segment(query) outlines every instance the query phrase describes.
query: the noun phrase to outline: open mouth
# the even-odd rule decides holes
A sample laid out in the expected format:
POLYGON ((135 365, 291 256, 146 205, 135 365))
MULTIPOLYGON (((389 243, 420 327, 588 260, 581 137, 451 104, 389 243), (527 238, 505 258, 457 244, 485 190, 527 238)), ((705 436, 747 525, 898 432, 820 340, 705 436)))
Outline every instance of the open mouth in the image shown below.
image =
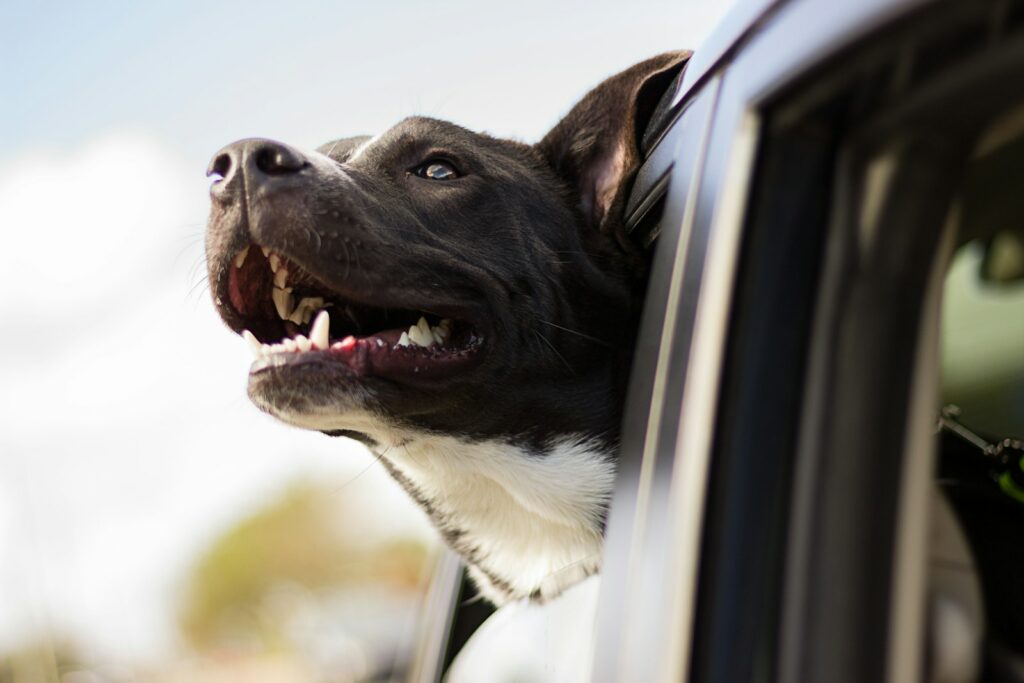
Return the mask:
POLYGON ((469 367, 477 362, 484 341, 471 323, 415 307, 406 309, 374 305, 372 292, 356 299, 332 290, 292 261, 268 248, 252 245, 237 253, 228 271, 228 297, 241 322, 232 325, 249 343, 256 357, 252 372, 285 365, 324 362, 344 364, 356 376, 433 379, 469 367))

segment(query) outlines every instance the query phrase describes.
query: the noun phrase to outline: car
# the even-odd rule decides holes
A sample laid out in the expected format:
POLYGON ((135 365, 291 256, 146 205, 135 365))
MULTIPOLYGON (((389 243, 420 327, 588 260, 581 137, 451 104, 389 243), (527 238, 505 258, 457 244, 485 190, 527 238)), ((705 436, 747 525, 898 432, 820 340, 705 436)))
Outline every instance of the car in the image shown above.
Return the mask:
MULTIPOLYGON (((815 682, 1024 680, 1024 473, 1024 138, 1024 2, 1017 0, 747 0, 739 3, 667 91, 642 139, 646 161, 636 177, 627 213, 635 240, 655 251, 625 416, 620 469, 608 519, 602 574, 588 591, 595 608, 563 611, 538 638, 594 635, 582 649, 546 648, 544 657, 575 659, 573 678, 555 674, 545 680, 815 682)), ((411 681, 439 681, 457 657, 498 663, 509 639, 481 637, 501 613, 465 599, 466 583, 457 562, 450 556, 435 577, 430 614, 411 681)))

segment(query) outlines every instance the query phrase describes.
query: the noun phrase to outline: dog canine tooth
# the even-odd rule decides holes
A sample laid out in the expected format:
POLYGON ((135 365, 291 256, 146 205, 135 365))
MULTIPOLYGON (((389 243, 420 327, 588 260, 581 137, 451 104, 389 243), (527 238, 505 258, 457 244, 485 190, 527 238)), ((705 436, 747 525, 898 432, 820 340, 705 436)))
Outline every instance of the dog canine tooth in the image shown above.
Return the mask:
POLYGON ((287 283, 288 271, 285 267, 281 267, 275 272, 274 277, 274 286, 280 289, 285 289, 287 283))
POLYGON ((276 274, 280 266, 280 257, 275 253, 271 252, 269 256, 269 261, 271 270, 276 274))
POLYGON ((396 346, 401 347, 406 347, 410 346, 410 338, 407 332, 403 332, 401 336, 396 345, 396 346))
POLYGON ((279 317, 284 320, 288 320, 294 309, 294 297, 290 292, 280 289, 272 289, 272 298, 279 317))
POLYGON ((242 336, 249 345, 254 354, 257 358, 262 355, 263 345, 255 336, 255 335, 248 330, 243 330, 242 336))
POLYGON ((233 262, 235 268, 238 269, 242 268, 248 254, 249 248, 247 247, 238 254, 235 258, 233 262))
POLYGON ((327 310, 321 310, 318 314, 312 326, 310 333, 310 339, 313 345, 319 349, 327 349, 329 346, 329 338, 330 316, 327 310))
POLYGON ((408 329, 408 338, 413 345, 424 347, 428 347, 433 341, 432 336, 428 333, 424 333, 421 327, 414 325, 408 329))
POLYGON ((432 328, 423 316, 421 316, 417 324, 417 326, 421 333, 421 341, 422 345, 427 347, 440 342, 433 333, 432 328))

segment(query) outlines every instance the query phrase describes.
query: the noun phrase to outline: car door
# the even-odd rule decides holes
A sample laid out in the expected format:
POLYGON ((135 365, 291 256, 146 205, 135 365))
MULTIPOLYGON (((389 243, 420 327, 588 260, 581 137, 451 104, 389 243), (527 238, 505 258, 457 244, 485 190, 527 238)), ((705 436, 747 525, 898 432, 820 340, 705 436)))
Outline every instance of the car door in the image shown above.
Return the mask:
POLYGON ((690 64, 680 96, 714 83, 719 91, 694 206, 684 282, 697 283, 677 310, 694 305, 686 334, 671 341, 672 353, 682 344, 685 363, 662 366, 663 382, 684 384, 675 395, 660 397, 646 386, 633 394, 632 418, 671 415, 653 450, 651 430, 632 431, 609 526, 594 680, 922 681, 954 646, 935 639, 932 569, 939 399, 939 325, 945 269, 955 246, 969 237, 957 213, 985 130, 1020 103, 1021 3, 825 2, 806 0, 777 5, 690 64))

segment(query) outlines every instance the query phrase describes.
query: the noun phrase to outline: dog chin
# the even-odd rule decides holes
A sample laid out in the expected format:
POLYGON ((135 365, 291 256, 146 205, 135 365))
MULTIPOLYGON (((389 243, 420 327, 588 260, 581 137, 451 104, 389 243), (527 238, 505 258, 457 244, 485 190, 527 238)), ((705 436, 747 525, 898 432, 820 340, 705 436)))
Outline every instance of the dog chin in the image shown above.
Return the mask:
POLYGON ((321 378, 313 381, 299 368, 290 368, 286 371, 271 369, 253 373, 249 375, 248 393, 250 400, 262 411, 287 424, 309 430, 328 432, 355 432, 369 435, 385 428, 389 422, 369 388, 347 383, 330 383, 321 378))

